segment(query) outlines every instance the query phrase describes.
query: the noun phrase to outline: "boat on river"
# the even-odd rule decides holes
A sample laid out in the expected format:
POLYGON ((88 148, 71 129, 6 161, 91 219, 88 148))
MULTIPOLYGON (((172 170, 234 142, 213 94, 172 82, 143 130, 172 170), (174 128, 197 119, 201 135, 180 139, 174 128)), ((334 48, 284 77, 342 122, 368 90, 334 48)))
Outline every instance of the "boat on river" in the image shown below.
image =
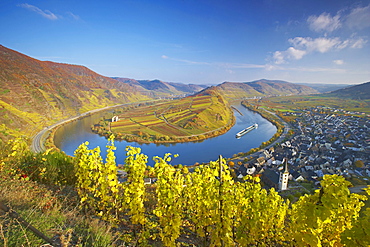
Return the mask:
POLYGON ((258 128, 258 124, 256 123, 242 130, 236 134, 236 138, 240 138, 241 137, 254 129, 257 129, 258 128))

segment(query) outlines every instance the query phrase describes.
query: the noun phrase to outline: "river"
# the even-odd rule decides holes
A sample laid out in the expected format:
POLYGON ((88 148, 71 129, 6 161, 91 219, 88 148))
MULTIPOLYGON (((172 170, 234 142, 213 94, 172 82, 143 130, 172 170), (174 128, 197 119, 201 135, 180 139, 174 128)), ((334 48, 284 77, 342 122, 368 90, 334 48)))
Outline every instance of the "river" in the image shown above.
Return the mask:
MULTIPOLYGON (((195 162, 201 163, 213 160, 217 160, 219 155, 228 158, 239 152, 246 152, 252 148, 260 147, 261 143, 270 139, 276 132, 276 127, 257 113, 251 111, 240 105, 234 105, 243 115, 235 111, 236 123, 227 133, 216 137, 207 139, 201 142, 194 142, 170 144, 141 144, 133 142, 119 141, 115 141, 117 164, 123 164, 125 157, 125 150, 126 146, 140 147, 143 153, 149 156, 148 163, 153 166, 152 157, 157 156, 163 157, 164 153, 178 154, 179 156, 172 160, 171 164, 193 165, 195 162), (235 138, 236 133, 254 123, 258 123, 258 128, 248 133, 239 139, 235 138)), ((104 158, 106 153, 107 139, 91 132, 91 125, 98 122, 98 120, 108 113, 96 113, 94 115, 72 122, 61 127, 56 132, 54 141, 56 146, 69 155, 73 155, 78 146, 88 140, 90 149, 100 146, 104 158)))

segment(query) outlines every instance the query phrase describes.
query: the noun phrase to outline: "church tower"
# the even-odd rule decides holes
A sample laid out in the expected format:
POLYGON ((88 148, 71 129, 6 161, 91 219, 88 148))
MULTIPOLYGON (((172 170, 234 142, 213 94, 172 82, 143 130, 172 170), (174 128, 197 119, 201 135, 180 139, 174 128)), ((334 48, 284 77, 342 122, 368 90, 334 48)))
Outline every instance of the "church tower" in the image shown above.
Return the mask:
POLYGON ((288 184, 289 171, 288 170, 288 161, 285 157, 284 162, 284 171, 280 173, 279 182, 279 189, 280 191, 287 190, 288 184))

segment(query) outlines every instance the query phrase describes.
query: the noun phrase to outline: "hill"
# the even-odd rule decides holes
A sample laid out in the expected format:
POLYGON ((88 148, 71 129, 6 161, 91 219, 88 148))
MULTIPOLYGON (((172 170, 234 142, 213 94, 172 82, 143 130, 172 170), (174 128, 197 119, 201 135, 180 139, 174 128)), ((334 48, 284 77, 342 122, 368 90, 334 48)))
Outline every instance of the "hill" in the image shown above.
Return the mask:
POLYGON ((216 136, 224 133, 233 126, 235 119, 232 111, 228 104, 218 92, 211 89, 207 89, 198 94, 193 95, 174 100, 164 102, 154 105, 143 106, 138 108, 131 109, 130 107, 118 108, 114 115, 118 118, 112 123, 110 119, 102 120, 91 128, 96 133, 108 137, 113 133, 118 140, 134 141, 144 143, 169 143, 197 141, 216 136))
POLYGON ((329 93, 333 91, 337 90, 351 86, 350 84, 328 84, 310 83, 296 83, 299 84, 304 85, 312 88, 316 90, 320 93, 329 93))
POLYGON ((340 97, 345 98, 361 100, 370 99, 370 82, 368 82, 358 85, 352 86, 334 91, 324 95, 327 96, 340 97))
POLYGON ((203 85, 188 84, 168 82, 164 82, 159 80, 138 80, 126 78, 114 77, 112 78, 129 85, 135 88, 141 93, 148 96, 156 98, 161 97, 182 97, 196 93, 207 87, 203 85))
POLYGON ((25 55, 0 45, 0 129, 0 138, 5 140, 7 135, 22 135, 31 136, 44 127, 70 116, 74 116, 93 109, 123 103, 148 99, 148 96, 143 95, 132 86, 127 84, 121 83, 114 79, 102 76, 83 66, 64 64, 38 60, 25 55))
POLYGON ((225 82, 217 86, 216 86, 222 95, 229 99, 239 99, 249 97, 277 96, 296 95, 301 95, 314 94, 319 92, 314 89, 305 85, 301 85, 283 81, 262 79, 256 81, 240 83, 234 82, 225 82))

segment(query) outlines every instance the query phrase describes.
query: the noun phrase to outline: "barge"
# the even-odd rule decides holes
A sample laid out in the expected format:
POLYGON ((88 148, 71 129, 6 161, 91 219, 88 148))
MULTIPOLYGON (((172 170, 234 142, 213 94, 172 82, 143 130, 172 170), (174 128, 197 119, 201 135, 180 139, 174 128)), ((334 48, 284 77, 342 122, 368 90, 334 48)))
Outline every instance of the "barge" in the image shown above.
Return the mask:
POLYGON ((256 129, 258 128, 258 124, 256 123, 242 130, 236 134, 236 138, 239 138, 251 131, 251 130, 256 129))

